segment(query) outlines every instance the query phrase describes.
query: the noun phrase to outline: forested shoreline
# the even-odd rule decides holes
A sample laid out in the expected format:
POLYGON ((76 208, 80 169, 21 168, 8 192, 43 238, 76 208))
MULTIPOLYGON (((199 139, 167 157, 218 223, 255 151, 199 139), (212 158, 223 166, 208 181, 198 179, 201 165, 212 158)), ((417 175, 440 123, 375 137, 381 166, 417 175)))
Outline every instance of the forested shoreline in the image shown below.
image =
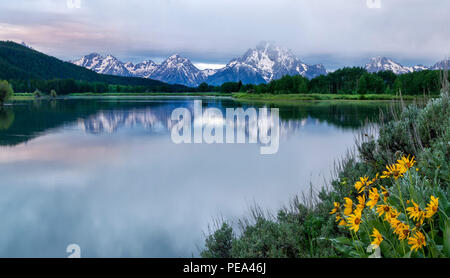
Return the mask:
POLYGON ((286 75, 280 79, 272 81, 266 84, 253 85, 240 82, 227 82, 219 86, 213 86, 203 83, 194 88, 172 85, 173 86, 160 85, 156 86, 111 84, 102 82, 93 82, 71 79, 53 79, 49 80, 35 79, 20 80, 16 79, 8 80, 17 93, 31 93, 37 90, 47 94, 54 90, 60 95, 64 95, 80 93, 95 93, 99 94, 108 93, 147 93, 158 92, 165 93, 169 92, 204 93, 235 93, 239 92, 258 95, 265 94, 272 94, 277 95, 286 94, 309 95, 307 94, 340 95, 410 95, 414 96, 421 95, 439 95, 439 71, 428 70, 398 75, 388 71, 369 73, 363 68, 354 67, 341 69, 331 73, 314 78, 310 80, 299 75, 293 76, 286 75))
POLYGON ((242 84, 242 82, 227 82, 218 87, 210 86, 203 82, 196 90, 204 92, 215 91, 227 93, 236 92, 244 92, 258 94, 363 94, 387 94, 394 95, 398 94, 409 95, 439 95, 440 86, 439 71, 435 70, 427 70, 397 75, 390 71, 382 71, 375 73, 370 73, 363 68, 357 67, 340 69, 326 75, 321 75, 310 80, 299 75, 293 76, 286 75, 280 79, 271 81, 267 84, 251 85, 253 84, 242 84))

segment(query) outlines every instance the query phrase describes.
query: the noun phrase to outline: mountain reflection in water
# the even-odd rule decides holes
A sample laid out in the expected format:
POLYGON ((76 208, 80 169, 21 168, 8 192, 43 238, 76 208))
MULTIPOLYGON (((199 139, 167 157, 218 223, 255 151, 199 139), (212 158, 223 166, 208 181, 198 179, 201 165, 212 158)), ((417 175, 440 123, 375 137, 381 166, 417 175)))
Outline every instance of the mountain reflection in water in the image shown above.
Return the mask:
MULTIPOLYGON (((193 108, 193 98, 93 98, 60 100, 56 102, 17 102, 6 107, 8 111, 0 115, 0 145, 0 218, 0 257, 66 257, 65 248, 72 243, 80 244, 82 257, 183 257, 198 256, 208 225, 218 216, 232 221, 247 214, 249 206, 255 203, 272 211, 285 204, 296 194, 307 188, 310 181, 319 186, 328 176, 335 160, 343 155, 353 144, 354 137, 362 128, 366 119, 372 121, 378 118, 378 110, 384 103, 304 103, 297 105, 280 106, 280 149, 275 155, 260 155, 256 144, 173 144, 170 135, 172 110, 178 107, 193 108)), ((228 99, 203 98, 203 107, 217 107, 225 114, 226 107, 262 107, 256 104, 241 104, 228 99)))

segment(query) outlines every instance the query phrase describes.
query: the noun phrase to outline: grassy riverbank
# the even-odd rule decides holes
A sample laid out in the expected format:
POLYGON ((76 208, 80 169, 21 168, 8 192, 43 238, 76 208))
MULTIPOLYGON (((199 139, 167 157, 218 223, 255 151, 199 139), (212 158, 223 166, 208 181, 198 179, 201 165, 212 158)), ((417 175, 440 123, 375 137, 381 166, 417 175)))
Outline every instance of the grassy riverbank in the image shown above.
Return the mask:
MULTIPOLYGON (((153 96, 204 96, 231 97, 231 95, 226 93, 221 93, 209 92, 203 93, 199 92, 195 93, 183 93, 185 92, 176 93, 178 92, 170 93, 122 93, 113 92, 109 93, 94 93, 88 92, 86 93, 76 93, 65 95, 59 96, 59 98, 72 97, 115 97, 113 96, 120 97, 130 97, 153 96)), ((13 100, 32 100, 36 98, 32 93, 16 93, 9 99, 13 100)), ((39 98, 43 99, 47 99, 50 97, 47 95, 43 95, 39 98)))
POLYGON ((429 100, 426 105, 419 106, 415 104, 404 106, 400 103, 393 104, 390 114, 383 115, 377 134, 368 130, 364 131, 356 142, 356 150, 336 164, 335 175, 329 184, 321 188, 311 186, 311 191, 300 197, 293 198, 289 205, 268 216, 262 208, 255 208, 249 216, 243 218, 236 223, 223 222, 216 225, 215 229, 207 236, 204 249, 200 254, 204 257, 247 258, 294 257, 366 257, 370 256, 393 257, 450 257, 449 187, 450 179, 450 105, 448 95, 446 94, 439 98, 429 100), (373 244, 375 252, 366 249, 373 244))
POLYGON ((94 93, 76 93, 68 95, 70 96, 131 96, 129 97, 138 96, 223 96, 229 96, 231 95, 226 93, 212 92, 184 92, 162 93, 153 93, 155 92, 149 93, 120 93, 112 92, 110 93, 104 93, 100 94, 94 93))
POLYGON ((239 93, 233 93, 232 95, 234 99, 241 100, 264 101, 274 102, 272 101, 291 101, 314 100, 399 100, 401 99, 406 100, 423 99, 423 96, 399 96, 387 94, 367 94, 363 95, 357 94, 261 94, 239 93))
MULTIPOLYGON (((384 94, 368 94, 364 95, 352 94, 265 94, 243 93, 231 93, 210 92, 166 93, 119 93, 115 92, 107 93, 92 93, 89 92, 85 93, 77 93, 61 96, 59 98, 70 97, 130 97, 153 96, 155 97, 160 96, 199 96, 222 97, 231 97, 238 101, 276 102, 290 102, 320 100, 344 100, 355 101, 378 100, 411 100, 424 99, 424 96, 400 96, 384 94)), ((31 93, 15 93, 11 98, 11 100, 30 100, 35 99, 35 96, 31 93)), ((40 99, 49 99, 48 95, 42 95, 40 99)))

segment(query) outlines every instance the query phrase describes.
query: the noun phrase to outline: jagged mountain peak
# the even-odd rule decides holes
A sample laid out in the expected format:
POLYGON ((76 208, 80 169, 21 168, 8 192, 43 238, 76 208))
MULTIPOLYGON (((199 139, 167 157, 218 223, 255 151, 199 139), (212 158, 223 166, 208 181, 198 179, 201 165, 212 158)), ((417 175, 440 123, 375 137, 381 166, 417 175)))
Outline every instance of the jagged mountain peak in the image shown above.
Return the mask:
POLYGON ((390 58, 385 57, 381 56, 377 56, 370 59, 368 63, 365 65, 365 69, 369 72, 390 71, 394 72, 396 74, 401 74, 411 72, 412 70, 411 68, 405 67, 403 66, 399 63, 390 58))
POLYGON ((372 72, 387 71, 391 71, 396 74, 402 74, 414 72, 418 71, 427 70, 430 68, 425 66, 418 64, 420 65, 410 66, 404 66, 390 58, 380 56, 376 56, 378 57, 371 58, 367 64, 365 65, 365 69, 369 72, 374 73, 372 72))
POLYGON ((161 65, 166 65, 170 67, 179 67, 184 66, 191 67, 197 71, 199 71, 199 69, 195 67, 189 59, 181 56, 178 54, 173 54, 164 61, 161 65))
MULTIPOLYGON (((244 68, 247 76, 250 70, 254 70, 257 74, 261 76, 264 82, 269 82, 272 80, 280 78, 285 75, 301 75, 310 78, 323 74, 327 74, 325 68, 321 65, 310 66, 304 63, 297 57, 293 53, 290 49, 278 45, 272 41, 263 41, 255 45, 257 46, 246 51, 243 56, 232 60, 227 66, 230 69, 236 68, 239 69, 244 68)), ((225 71, 225 69, 221 72, 229 72, 230 70, 225 71)), ((253 79, 256 75, 251 75, 253 79)), ((217 74, 221 74, 219 70, 217 74)))
POLYGON ((383 67, 385 65, 397 65, 402 66, 402 65, 390 58, 382 56, 376 56, 378 57, 374 57, 370 58, 369 63, 366 64, 366 66, 371 66, 379 68, 383 67))
POLYGON ((241 57, 233 59, 227 64, 225 68, 220 69, 214 74, 207 78, 207 83, 215 85, 219 85, 225 82, 241 80, 244 83, 249 83, 256 84, 269 82, 272 80, 280 78, 285 75, 301 75, 310 78, 326 73, 326 69, 321 65, 315 65, 313 66, 305 64, 288 49, 280 46, 272 41, 263 41, 257 44, 255 48, 248 49, 241 57))
POLYGON ((146 60, 144 61, 139 63, 133 64, 132 62, 128 62, 124 64, 124 65, 130 73, 133 76, 137 77, 150 78, 151 75, 159 65, 154 62, 151 60, 146 60))
POLYGON ((431 67, 432 70, 436 70, 449 69, 450 67, 450 58, 449 58, 438 62, 431 67))
POLYGON ((88 68, 99 73, 116 75, 141 77, 159 80, 165 82, 173 84, 181 84, 189 86, 198 86, 205 78, 214 73, 210 71, 201 71, 193 65, 190 60, 177 54, 172 55, 160 64, 155 63, 151 60, 148 60, 135 64, 131 62, 124 63, 112 55, 103 56, 97 53, 91 53, 76 61, 73 61, 74 64, 88 68))
POLYGON ((193 65, 193 64, 189 59, 182 56, 178 54, 174 54, 169 57, 158 66, 153 72, 150 77, 150 78, 166 82, 172 84, 183 84, 189 86, 197 86, 205 80, 206 74, 193 65))
POLYGON ((78 60, 74 61, 73 63, 79 66, 85 67, 98 73, 114 75, 125 76, 132 76, 128 70, 122 62, 117 59, 117 58, 110 54, 106 55, 105 57, 95 52, 84 56, 78 60))

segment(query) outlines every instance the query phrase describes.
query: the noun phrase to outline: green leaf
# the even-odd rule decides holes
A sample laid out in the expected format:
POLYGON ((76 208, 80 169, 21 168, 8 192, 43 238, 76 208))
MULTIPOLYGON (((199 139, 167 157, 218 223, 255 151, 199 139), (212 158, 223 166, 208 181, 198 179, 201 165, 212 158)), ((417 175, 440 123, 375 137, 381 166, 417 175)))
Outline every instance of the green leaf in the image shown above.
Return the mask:
POLYGON ((346 237, 340 237, 338 238, 330 239, 331 241, 335 243, 347 245, 351 245, 352 243, 350 239, 346 237))
POLYGON ((353 241, 353 246, 356 248, 364 249, 364 245, 361 241, 357 240, 353 241))
POLYGON ((443 237, 444 253, 447 258, 450 257, 450 222, 447 218, 445 228, 443 235, 443 237))
POLYGON ((411 257, 411 253, 412 251, 411 250, 402 257, 404 258, 410 258, 411 257))

